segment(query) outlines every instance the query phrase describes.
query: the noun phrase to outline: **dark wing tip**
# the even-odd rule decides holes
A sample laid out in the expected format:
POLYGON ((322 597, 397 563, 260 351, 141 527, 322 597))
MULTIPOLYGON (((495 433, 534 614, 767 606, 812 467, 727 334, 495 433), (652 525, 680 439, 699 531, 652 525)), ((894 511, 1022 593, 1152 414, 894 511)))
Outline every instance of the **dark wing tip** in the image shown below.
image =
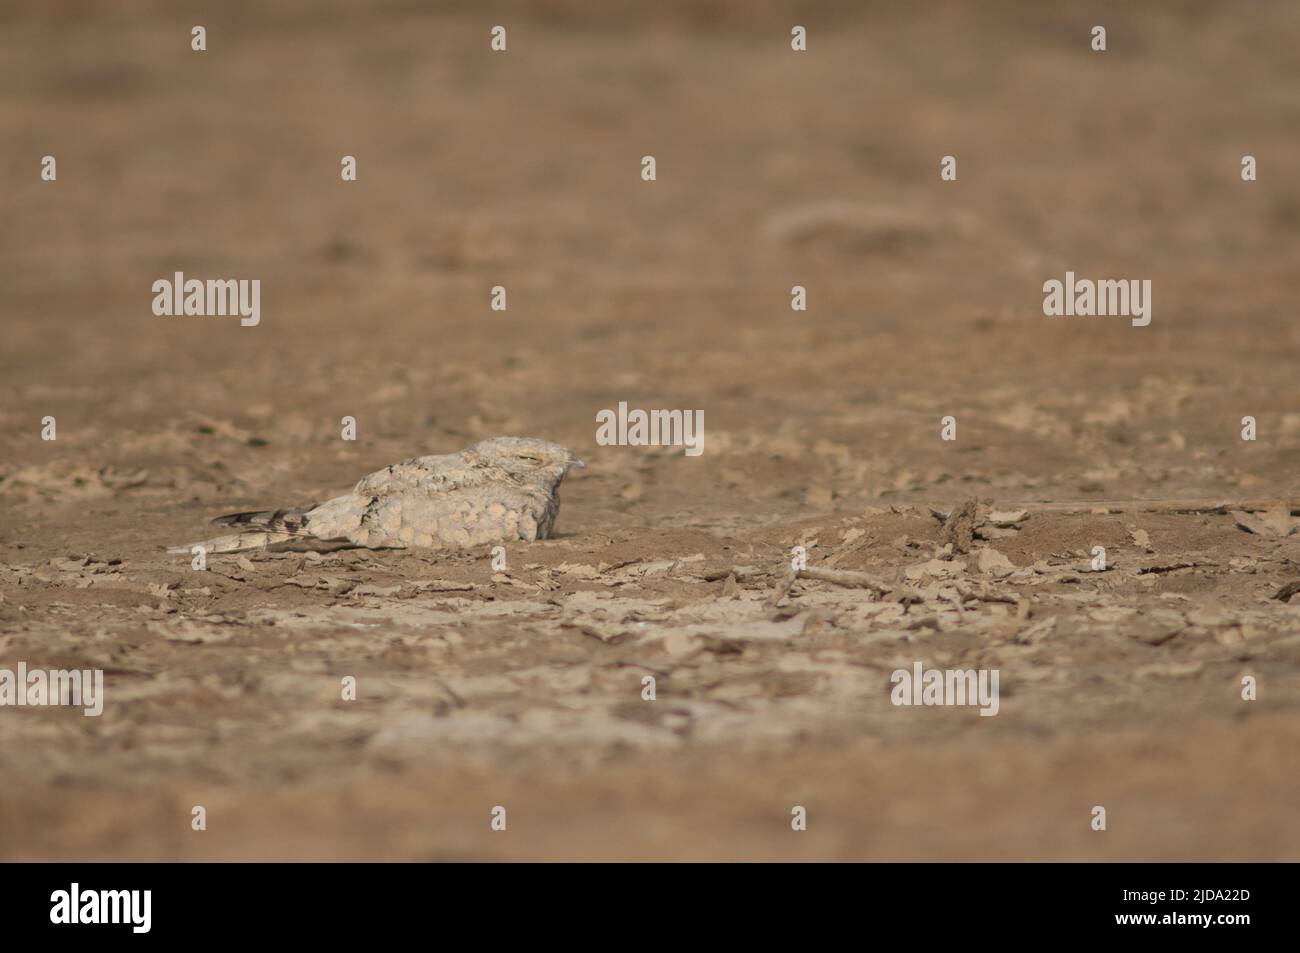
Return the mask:
POLYGON ((261 529, 270 529, 293 532, 299 531, 306 525, 308 514, 313 507, 300 507, 296 508, 243 512, 219 516, 211 520, 212 525, 226 527, 253 527, 261 529))
POLYGON ((210 524, 216 526, 231 527, 236 526, 261 524, 263 518, 271 515, 270 511, 250 511, 219 516, 210 520, 210 524))

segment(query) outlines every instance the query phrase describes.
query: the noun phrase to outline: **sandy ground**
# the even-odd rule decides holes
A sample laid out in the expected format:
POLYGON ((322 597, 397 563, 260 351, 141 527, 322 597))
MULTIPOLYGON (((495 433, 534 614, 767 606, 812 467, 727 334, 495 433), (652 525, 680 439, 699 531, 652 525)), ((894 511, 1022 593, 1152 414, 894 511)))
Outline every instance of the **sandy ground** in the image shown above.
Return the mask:
POLYGON ((1300 857, 1300 601, 1271 598, 1300 575, 1295 483, 1300 437, 1297 245, 1300 9, 1294 3, 1066 4, 591 3, 587 4, 274 3, 12 4, 0 9, 0 308, 0 667, 103 668, 106 710, 0 708, 0 857, 8 859, 1293 859, 1300 857), (323 499, 386 463, 500 434, 538 435, 572 446, 590 465, 566 481, 556 539, 510 546, 504 573, 482 551, 256 554, 196 572, 162 547, 203 537, 214 514, 323 499), (1065 274, 1153 280, 1153 323, 1043 316, 1042 282, 1065 274), (152 315, 152 282, 174 273, 262 280, 262 323, 152 315), (595 413, 618 405, 705 410, 706 452, 595 445, 595 413), (1000 711, 892 706, 890 673, 922 665, 1000 672, 1000 711), (878 590, 783 578, 797 544, 813 568, 861 572, 878 590), (1108 25, 1109 51, 1087 49, 1092 23, 1108 25), (509 52, 489 52, 492 24, 508 25, 509 52), (793 23, 809 27, 808 53, 788 49, 793 23), (342 155, 358 157, 358 182, 339 181, 342 155), (1240 181, 1245 153, 1259 157, 1259 182, 1240 181), (942 155, 958 157, 958 181, 939 181, 942 155), (207 25, 208 52, 188 48, 193 24, 207 25), (808 287, 808 312, 789 309, 793 284, 808 287), (487 307, 496 284, 508 287, 508 312, 487 307), (657 156, 658 181, 639 180, 644 154, 657 156), (44 154, 58 158, 57 182, 39 179, 44 154), (958 440, 938 438, 943 415, 957 417, 958 440), (342 416, 358 419, 358 440, 340 440, 342 416), (1258 440, 1240 439, 1242 416, 1258 419, 1258 440), (508 809, 507 831, 489 829, 495 805, 508 809), (807 808, 807 831, 790 829, 794 805, 807 808))

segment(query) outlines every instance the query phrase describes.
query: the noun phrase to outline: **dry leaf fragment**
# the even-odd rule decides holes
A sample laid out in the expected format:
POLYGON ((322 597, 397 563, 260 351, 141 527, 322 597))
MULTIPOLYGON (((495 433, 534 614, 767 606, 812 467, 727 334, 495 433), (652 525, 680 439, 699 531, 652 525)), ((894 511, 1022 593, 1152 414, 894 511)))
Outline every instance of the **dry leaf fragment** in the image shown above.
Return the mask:
POLYGON ((1231 513, 1237 526, 1247 532, 1266 537, 1287 537, 1296 531, 1296 522, 1291 516, 1287 507, 1279 507, 1261 514, 1241 511, 1232 511, 1231 513))

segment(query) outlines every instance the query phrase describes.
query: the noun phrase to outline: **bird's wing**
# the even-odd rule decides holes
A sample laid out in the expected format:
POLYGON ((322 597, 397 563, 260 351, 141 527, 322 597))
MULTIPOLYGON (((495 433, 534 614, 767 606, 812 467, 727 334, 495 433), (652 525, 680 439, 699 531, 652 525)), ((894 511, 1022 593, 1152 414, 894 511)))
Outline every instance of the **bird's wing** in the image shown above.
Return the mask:
POLYGON ((412 492, 435 493, 479 486, 489 478, 484 470, 476 467, 461 454, 449 454, 418 457, 405 460, 369 474, 356 484, 354 494, 380 498, 412 492))

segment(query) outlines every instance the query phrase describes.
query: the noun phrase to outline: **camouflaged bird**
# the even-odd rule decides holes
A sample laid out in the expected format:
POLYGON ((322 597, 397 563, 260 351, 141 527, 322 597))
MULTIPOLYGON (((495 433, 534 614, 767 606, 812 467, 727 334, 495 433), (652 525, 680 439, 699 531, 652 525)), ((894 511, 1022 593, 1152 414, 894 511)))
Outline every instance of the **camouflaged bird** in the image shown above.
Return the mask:
POLYGON ((536 438, 500 437, 480 441, 459 453, 418 457, 386 467, 363 478, 350 493, 304 507, 232 514, 215 518, 212 525, 236 528, 237 533, 169 549, 169 553, 192 553, 196 546, 211 554, 263 549, 325 550, 348 547, 383 548, 463 548, 490 543, 549 538, 560 506, 558 486, 571 468, 586 465, 565 447, 536 438))

